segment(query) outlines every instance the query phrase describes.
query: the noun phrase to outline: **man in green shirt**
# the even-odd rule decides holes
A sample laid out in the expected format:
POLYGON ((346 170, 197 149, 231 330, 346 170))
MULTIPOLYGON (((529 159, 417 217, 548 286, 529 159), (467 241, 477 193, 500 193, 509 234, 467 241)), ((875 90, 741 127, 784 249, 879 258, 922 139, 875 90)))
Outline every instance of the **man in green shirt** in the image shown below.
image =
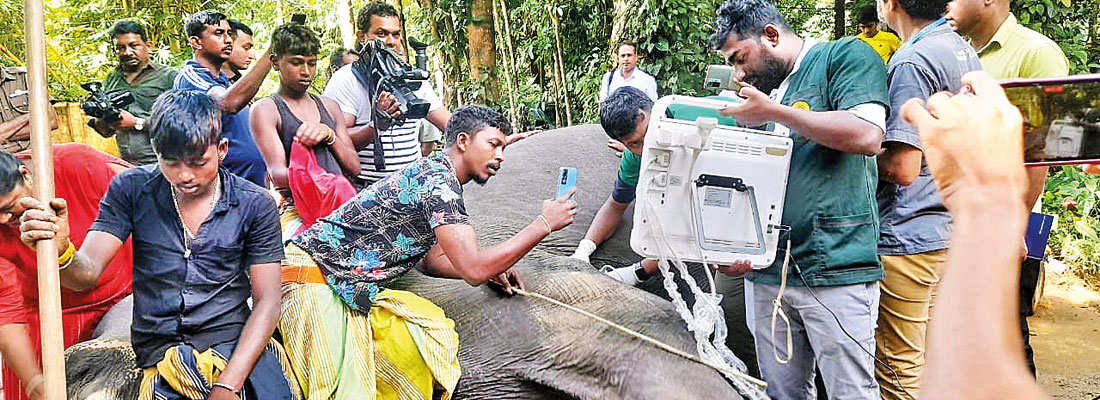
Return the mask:
POLYGON ((121 158, 136 165, 155 163, 157 159, 151 144, 151 138, 146 128, 146 119, 150 116, 153 103, 160 94, 171 89, 177 71, 149 62, 150 49, 143 26, 133 21, 123 20, 116 23, 109 34, 119 61, 118 67, 109 73, 104 82, 104 90, 110 91, 117 90, 129 91, 133 95, 134 101, 120 112, 121 120, 110 122, 93 118, 92 125, 102 136, 107 137, 117 134, 116 138, 121 158))
MULTIPOLYGON (((977 51, 984 70, 996 79, 1053 77, 1069 75, 1068 61, 1058 45, 1040 33, 1019 24, 1009 9, 1010 0, 954 0, 949 3, 947 17, 958 33, 969 37, 972 45, 977 51)), ((1040 261, 1024 257, 1021 271, 1019 303, 1020 307, 1020 323, 1027 360, 1033 374, 1035 373, 1033 351, 1029 343, 1029 329, 1026 318, 1033 313, 1032 302, 1040 271, 1040 261)), ((1028 189, 1024 198, 1025 204, 1041 208, 1037 203, 1043 191, 1048 171, 1048 167, 1029 167, 1027 171, 1029 180, 1028 189)))
POLYGON ((734 118, 742 125, 753 127, 775 122, 777 131, 789 131, 794 142, 782 220, 780 249, 773 265, 747 274, 746 297, 751 297, 749 324, 755 328, 757 360, 770 397, 778 399, 812 399, 817 395, 814 383, 815 367, 819 368, 830 398, 880 399, 870 351, 874 351, 880 280, 884 277, 877 253, 879 227, 875 196, 878 170, 873 156, 880 151, 889 101, 885 67, 871 47, 851 37, 828 43, 799 37, 768 0, 729 0, 721 7, 711 43, 738 72, 734 76, 748 84, 738 93, 745 100, 719 111, 720 115, 734 118), (790 317, 774 325, 773 301, 790 317))

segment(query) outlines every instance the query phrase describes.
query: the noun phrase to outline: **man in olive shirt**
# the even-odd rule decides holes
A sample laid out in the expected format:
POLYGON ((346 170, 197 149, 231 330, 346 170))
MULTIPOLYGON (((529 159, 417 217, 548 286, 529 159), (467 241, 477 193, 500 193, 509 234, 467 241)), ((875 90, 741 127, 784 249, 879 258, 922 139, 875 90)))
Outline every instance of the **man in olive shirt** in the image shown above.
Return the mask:
MULTIPOLYGON (((1069 75, 1068 61, 1058 44, 1041 34, 1019 24, 1009 9, 1010 0, 954 0, 949 3, 947 17, 958 33, 969 37, 972 45, 977 51, 984 70, 996 79, 1053 77, 1069 75)), ((1032 314, 1032 302, 1040 270, 1040 261, 1025 257, 1022 264, 1020 286, 1020 322, 1029 368, 1035 373, 1033 354, 1029 341, 1029 330, 1026 317, 1032 314)), ((1024 204, 1031 205, 1036 204, 1042 193, 1048 171, 1048 167, 1028 167, 1029 182, 1024 204)))
POLYGON ((135 21, 122 20, 116 23, 109 34, 119 61, 118 67, 109 73, 104 82, 104 91, 120 90, 129 91, 135 100, 120 112, 121 120, 112 122, 93 119, 93 125, 97 132, 106 137, 117 134, 116 138, 121 158, 136 165, 153 163, 157 160, 151 144, 151 138, 146 129, 146 119, 150 116, 153 103, 160 94, 171 89, 177 71, 149 62, 150 47, 143 27, 135 21))

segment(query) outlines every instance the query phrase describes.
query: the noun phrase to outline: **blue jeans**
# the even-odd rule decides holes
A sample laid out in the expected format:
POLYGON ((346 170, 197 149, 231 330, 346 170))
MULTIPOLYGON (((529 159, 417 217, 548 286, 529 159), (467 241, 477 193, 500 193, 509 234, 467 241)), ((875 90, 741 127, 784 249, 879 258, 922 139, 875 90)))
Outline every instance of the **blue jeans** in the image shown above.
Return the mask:
POLYGON ((860 284, 808 288, 788 285, 781 304, 790 320, 790 331, 792 335, 792 354, 787 354, 786 345, 787 326, 778 315, 774 337, 771 330, 772 303, 778 292, 779 286, 753 283, 753 320, 757 356, 762 378, 768 383, 767 394, 774 399, 816 400, 815 375, 815 363, 820 370, 830 399, 879 399, 880 395, 874 372, 874 360, 871 355, 875 350, 874 334, 877 323, 880 291, 878 281, 860 284), (831 314, 811 295, 810 291, 839 318, 845 330, 854 337, 854 341, 846 335, 831 314), (790 359, 785 365, 776 360, 781 359, 790 359))

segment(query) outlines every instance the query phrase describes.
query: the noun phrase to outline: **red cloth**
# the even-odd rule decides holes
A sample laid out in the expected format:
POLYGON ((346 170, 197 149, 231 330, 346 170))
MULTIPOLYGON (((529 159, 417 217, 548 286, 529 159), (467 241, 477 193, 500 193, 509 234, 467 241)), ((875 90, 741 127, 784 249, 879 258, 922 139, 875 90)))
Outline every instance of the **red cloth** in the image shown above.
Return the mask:
POLYGON ((292 145, 287 177, 296 209, 302 222, 302 227, 294 234, 297 235, 315 223, 317 219, 327 216, 348 200, 356 195, 356 191, 353 185, 343 176, 330 173, 320 166, 314 153, 296 141, 292 145))
MULTIPOLYGON (((66 200, 69 212, 70 238, 77 247, 81 245, 99 210, 99 203, 117 172, 133 166, 119 158, 103 153, 83 144, 70 143, 53 146, 55 196, 66 200)), ((18 225, 1 225, 0 230, 0 325, 15 323, 26 323, 36 350, 40 354, 36 257, 35 252, 19 242, 18 225)), ((131 292, 133 253, 129 239, 105 270, 95 288, 80 292, 61 287, 62 320, 65 347, 90 338, 99 319, 113 306, 131 292)), ((4 400, 26 399, 22 387, 14 373, 6 365, 3 372, 4 400)), ((19 159, 30 159, 28 151, 16 154, 19 159)))

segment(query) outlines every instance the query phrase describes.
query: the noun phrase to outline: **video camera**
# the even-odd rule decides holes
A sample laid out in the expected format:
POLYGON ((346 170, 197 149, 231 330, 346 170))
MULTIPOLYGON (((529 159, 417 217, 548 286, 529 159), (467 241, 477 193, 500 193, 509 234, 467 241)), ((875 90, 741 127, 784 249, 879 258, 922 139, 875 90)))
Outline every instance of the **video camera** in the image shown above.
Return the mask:
POLYGON ((372 102, 380 91, 390 92, 397 100, 401 115, 393 120, 393 125, 401 125, 408 119, 418 119, 427 117, 430 107, 429 102, 419 98, 414 94, 428 78, 428 73, 424 70, 413 67, 403 61, 400 56, 388 48, 380 41, 374 40, 364 44, 359 52, 360 59, 353 64, 353 70, 357 78, 366 88, 372 102))
MULTIPOLYGON (((82 84, 81 87, 89 93, 88 97, 81 104, 82 108, 87 115, 104 121, 110 124, 121 120, 120 113, 121 109, 135 101, 131 92, 124 90, 104 91, 102 82, 94 81, 82 84)), ((94 121, 89 121, 88 125, 94 127, 94 121)))

